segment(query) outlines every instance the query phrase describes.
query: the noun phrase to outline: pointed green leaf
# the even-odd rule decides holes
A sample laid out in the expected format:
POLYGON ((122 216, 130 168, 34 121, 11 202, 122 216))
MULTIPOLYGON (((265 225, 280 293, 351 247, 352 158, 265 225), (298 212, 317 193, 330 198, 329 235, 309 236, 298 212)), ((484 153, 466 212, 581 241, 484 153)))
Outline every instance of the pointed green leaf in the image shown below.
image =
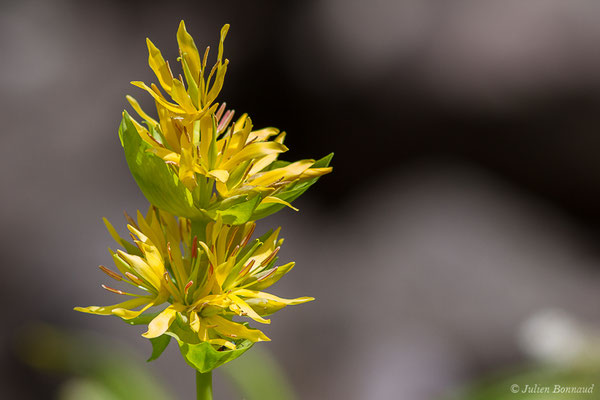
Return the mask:
POLYGON ((149 362, 158 359, 167 347, 172 337, 164 334, 158 337, 150 339, 151 344, 153 349, 150 357, 147 361, 149 362))
POLYGON ((141 139, 127 112, 124 112, 122 121, 119 130, 119 134, 129 168, 134 178, 144 195, 150 203, 173 214, 193 219, 200 219, 205 217, 203 212, 194 207, 191 193, 182 183, 175 172, 159 157, 147 151, 151 147, 141 139))
POLYGON ((220 215, 225 224, 234 225, 238 225, 243 224, 249 221, 253 215, 254 212, 261 200, 261 196, 259 195, 250 196, 244 195, 233 198, 227 199, 220 203, 216 209, 210 210, 209 209, 208 214, 212 219, 216 219, 217 215, 220 215))

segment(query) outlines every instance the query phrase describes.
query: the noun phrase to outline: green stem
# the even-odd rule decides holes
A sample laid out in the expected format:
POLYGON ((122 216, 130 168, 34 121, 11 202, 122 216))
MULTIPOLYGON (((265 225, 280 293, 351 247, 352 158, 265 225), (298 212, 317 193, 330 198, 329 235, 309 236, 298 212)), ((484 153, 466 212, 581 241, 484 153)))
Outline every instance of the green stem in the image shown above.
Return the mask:
POLYGON ((197 400, 213 400, 212 391, 212 371, 206 372, 207 373, 202 373, 196 370, 196 380, 197 400))

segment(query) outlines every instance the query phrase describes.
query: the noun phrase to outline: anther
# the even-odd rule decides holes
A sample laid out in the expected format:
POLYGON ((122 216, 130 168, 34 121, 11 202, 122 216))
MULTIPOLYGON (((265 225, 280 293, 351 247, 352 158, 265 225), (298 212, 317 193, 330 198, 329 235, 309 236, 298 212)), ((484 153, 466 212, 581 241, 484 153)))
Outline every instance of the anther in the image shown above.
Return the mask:
POLYGON ((249 241, 256 227, 256 224, 253 223, 250 228, 249 232, 248 233, 244 239, 241 245, 241 247, 244 247, 249 241))
POLYGON ((278 267, 275 267, 267 274, 258 279, 259 282, 264 280, 268 278, 274 274, 278 269, 278 267))
POLYGON ((274 250, 261 264, 260 266, 262 267, 263 266, 268 265, 277 254, 279 252, 280 248, 280 246, 279 246, 274 249, 274 250))
POLYGON ((198 243, 197 236, 194 236, 193 240, 192 241, 192 252, 191 256, 192 258, 196 258, 198 254, 198 243))
POLYGON ((116 294, 125 295, 126 293, 120 290, 115 289, 107 286, 103 284, 102 287, 103 288, 108 291, 112 292, 116 294))
POLYGON ((231 235, 227 244, 225 252, 227 253, 231 247, 232 244, 239 229, 239 226, 236 226, 230 234, 231 235))
POLYGON ((253 258, 239 273, 239 275, 244 276, 245 276, 252 267, 254 265, 255 261, 253 258))
POLYGON ((112 278, 118 281, 120 281, 123 279, 120 275, 113 271, 109 269, 102 265, 99 265, 99 268, 105 273, 112 278))
POLYGON ((215 120, 216 118, 217 122, 221 119, 221 117, 223 114, 225 110, 226 106, 226 102, 223 102, 219 108, 215 115, 215 120))
POLYGON ((127 271, 126 273, 125 271, 125 276, 131 280, 133 282, 137 284, 143 284, 143 282, 140 278, 133 274, 127 271))

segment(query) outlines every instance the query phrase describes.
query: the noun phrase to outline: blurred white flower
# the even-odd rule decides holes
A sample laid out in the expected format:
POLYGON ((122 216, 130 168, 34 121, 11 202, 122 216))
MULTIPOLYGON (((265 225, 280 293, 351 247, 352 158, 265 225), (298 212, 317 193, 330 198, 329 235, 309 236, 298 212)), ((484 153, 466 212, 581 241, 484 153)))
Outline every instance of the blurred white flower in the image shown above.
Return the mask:
POLYGON ((519 342, 523 350, 530 356, 538 361, 560 365, 564 366, 570 364, 579 358, 585 350, 589 342, 581 325, 566 312, 558 309, 548 309, 535 314, 524 322, 519 330, 518 336, 519 342))

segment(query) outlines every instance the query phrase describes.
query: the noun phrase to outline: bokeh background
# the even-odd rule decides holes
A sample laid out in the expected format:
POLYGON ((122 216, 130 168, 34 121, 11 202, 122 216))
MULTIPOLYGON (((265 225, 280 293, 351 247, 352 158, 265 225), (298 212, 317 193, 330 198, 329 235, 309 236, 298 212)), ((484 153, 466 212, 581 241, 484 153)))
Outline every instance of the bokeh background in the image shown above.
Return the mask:
MULTIPOLYGON (((508 390, 519 374, 564 371, 583 385, 597 384, 593 398, 599 397, 600 254, 598 247, 600 208, 600 2, 589 0, 343 0, 182 2, 114 1, 5 1, 0 2, 0 105, 2 144, 0 148, 0 307, 0 397, 8 399, 66 398, 81 389, 64 387, 98 359, 91 352, 124 356, 165 390, 164 398, 182 399, 193 397, 193 371, 184 364, 173 343, 160 360, 144 365, 150 349, 140 327, 130 327, 115 318, 91 317, 71 311, 74 305, 107 304, 115 299, 98 286, 105 280, 97 265, 111 263, 106 247, 113 244, 100 219, 103 215, 122 227, 122 213, 148 207, 129 172, 116 134, 127 93, 151 108, 148 97, 128 82, 154 79, 147 64, 146 35, 172 60, 177 58, 175 32, 183 17, 198 46, 215 43, 222 23, 232 24, 224 51, 231 64, 221 98, 239 113, 248 112, 257 127, 276 126, 288 132, 286 159, 319 158, 334 150, 334 173, 323 178, 296 203, 301 213, 288 210, 265 220, 263 225, 284 225, 283 260, 297 260, 297 267, 274 291, 286 297, 312 295, 319 301, 279 312, 266 330, 273 342, 259 345, 284 372, 298 399, 347 399, 520 398, 508 390), (497 394, 480 395, 496 384, 497 394)), ((216 373, 217 398, 241 398, 225 372, 216 373)), ((134 384, 133 367, 114 370, 117 381, 134 384)), ((535 384, 546 380, 535 375, 522 383, 535 384)), ((549 383, 561 384, 558 373, 549 383)))

